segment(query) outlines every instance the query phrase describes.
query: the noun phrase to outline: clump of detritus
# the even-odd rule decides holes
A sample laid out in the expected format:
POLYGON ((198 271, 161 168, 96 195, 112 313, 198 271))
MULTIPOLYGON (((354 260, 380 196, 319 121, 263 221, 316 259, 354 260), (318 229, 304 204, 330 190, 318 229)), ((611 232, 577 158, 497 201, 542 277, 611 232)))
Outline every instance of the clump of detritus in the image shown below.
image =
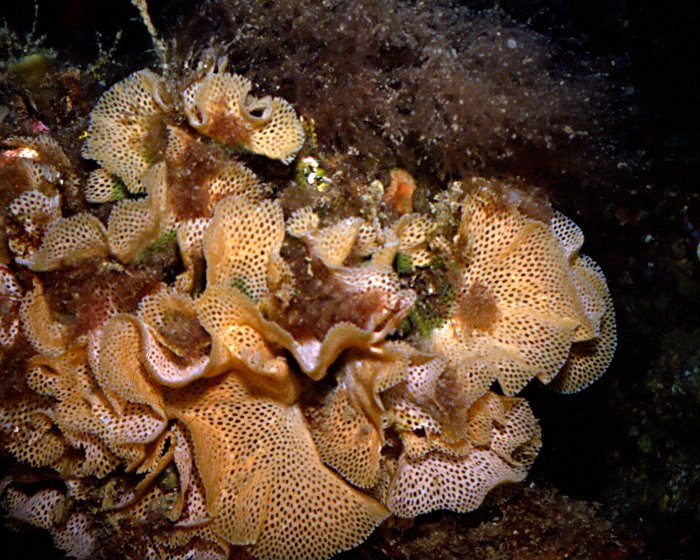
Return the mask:
MULTIPOLYGON (((441 178, 460 178, 475 174, 506 175, 561 183, 567 177, 586 178, 606 163, 609 147, 601 133, 603 120, 613 118, 606 95, 605 73, 597 66, 573 58, 552 42, 497 10, 471 10, 451 0, 427 3, 417 1, 337 0, 321 3, 305 0, 272 3, 263 10, 250 0, 220 0, 206 4, 184 20, 181 36, 201 38, 181 44, 212 56, 218 45, 226 45, 226 52, 239 63, 238 69, 290 100, 302 113, 313 118, 321 145, 363 160, 407 167, 411 172, 430 171, 441 178)), ((190 51, 177 55, 187 60, 190 51)))

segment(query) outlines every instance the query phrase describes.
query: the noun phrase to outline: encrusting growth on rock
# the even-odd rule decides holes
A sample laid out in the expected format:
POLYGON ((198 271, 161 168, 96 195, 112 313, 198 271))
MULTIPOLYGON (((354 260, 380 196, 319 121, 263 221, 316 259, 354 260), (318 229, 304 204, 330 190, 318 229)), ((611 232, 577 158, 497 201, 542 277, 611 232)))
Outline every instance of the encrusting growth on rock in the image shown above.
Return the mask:
POLYGON ((130 193, 142 193, 145 189, 143 178, 147 170, 155 163, 163 158, 166 138, 164 129, 165 123, 164 114, 168 109, 167 97, 161 78, 150 70, 146 69, 133 74, 126 79, 116 84, 101 97, 92 113, 87 139, 83 147, 83 156, 97 161, 107 173, 117 176, 122 180, 130 193))
POLYGON ((288 163, 292 160, 304 142, 304 130, 292 106, 285 100, 266 96, 260 100, 249 95, 252 83, 242 76, 226 73, 221 66, 213 70, 202 79, 197 81, 183 92, 185 113, 190 124, 201 133, 233 147, 239 146, 252 152, 288 163))
POLYGON ((440 195, 450 211, 419 212, 412 202, 417 183, 405 170, 393 170, 390 188, 374 197, 377 185, 358 185, 359 199, 367 203, 356 216, 329 208, 321 198, 307 197, 293 203, 279 193, 305 188, 271 173, 260 155, 288 165, 304 147, 304 129, 292 106, 280 98, 250 96, 251 82, 220 65, 184 84, 149 70, 138 71, 105 91, 92 113, 83 155, 97 163, 82 189, 90 210, 64 214, 65 202, 50 170, 70 176, 70 163, 58 144, 47 137, 11 139, 13 175, 21 178, 2 217, 0 356, 9 382, 0 397, 0 449, 15 465, 0 481, 0 497, 10 520, 49 530, 57 546, 75 558, 226 558, 239 553, 264 560, 324 559, 360 544, 389 515, 411 517, 439 509, 470 512, 495 488, 524 481, 541 445, 540 428, 526 400, 517 396, 534 378, 564 393, 579 391, 599 377, 611 362, 616 340, 613 306, 601 268, 580 252, 582 231, 562 214, 533 215, 503 195, 508 186, 477 177, 440 195))

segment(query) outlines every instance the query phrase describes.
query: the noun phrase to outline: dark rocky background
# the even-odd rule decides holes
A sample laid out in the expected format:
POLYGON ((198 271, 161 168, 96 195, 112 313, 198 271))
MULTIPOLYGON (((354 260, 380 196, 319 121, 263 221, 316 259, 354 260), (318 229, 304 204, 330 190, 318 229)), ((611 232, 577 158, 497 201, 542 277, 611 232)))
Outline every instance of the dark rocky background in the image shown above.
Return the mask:
MULTIPOLYGON (((586 234, 585 249, 605 270, 617 309, 619 348, 611 369, 591 388, 575 396, 560 396, 540 387, 528 387, 527 396, 542 424, 544 445, 525 490, 506 503, 461 516, 439 512, 411 522, 390 521, 364 545, 344 558, 693 559, 700 557, 700 261, 697 250, 700 233, 700 115, 700 88, 694 85, 700 64, 700 3, 616 0, 580 2, 510 1, 434 2, 420 9, 415 2, 203 2, 176 0, 150 2, 153 19, 162 36, 176 38, 175 57, 185 59, 214 42, 217 54, 228 53, 233 68, 250 76, 265 90, 273 87, 317 121, 321 146, 342 150, 363 146, 367 173, 399 163, 427 182, 477 173, 520 179, 543 186, 556 206, 580 224, 586 234), (523 52, 536 60, 518 76, 503 71, 497 61, 520 64, 523 52), (575 130, 589 133, 572 139, 560 133, 567 117, 575 130), (495 117, 501 93, 512 107, 503 117, 495 117), (522 51, 517 57, 502 46, 511 37, 522 51), (446 64, 445 47, 459 53, 453 65, 446 64), (535 90, 539 101, 528 106, 524 92, 535 90), (471 102, 464 109, 455 100, 466 92, 471 102), (447 133, 454 115, 460 128, 457 134, 447 133), (385 48, 379 57, 372 50, 373 41, 385 48)), ((94 99, 112 82, 154 61, 150 40, 133 7, 127 0, 38 0, 38 18, 28 1, 1 8, 6 30, 0 35, 0 120, 0 136, 42 122, 63 140, 77 160, 79 137, 94 99), (13 63, 35 51, 44 54, 36 74, 13 63), (121 30, 121 37, 108 61, 102 55, 121 30)), ((45 534, 2 532, 3 558, 60 558, 45 534)))

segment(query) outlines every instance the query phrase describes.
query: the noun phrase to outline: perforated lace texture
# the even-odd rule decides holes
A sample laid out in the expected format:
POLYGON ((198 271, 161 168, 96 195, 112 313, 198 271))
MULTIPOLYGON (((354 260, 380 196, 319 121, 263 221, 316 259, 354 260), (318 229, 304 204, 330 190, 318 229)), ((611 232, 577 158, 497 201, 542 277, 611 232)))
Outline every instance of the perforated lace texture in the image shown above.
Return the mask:
POLYGON ((335 552, 355 546, 387 515, 385 508, 370 498, 352 489, 323 466, 298 408, 251 395, 233 374, 214 385, 210 383, 191 387, 181 395, 172 391, 168 393, 168 406, 179 419, 188 426, 194 442, 196 460, 208 498, 208 508, 214 517, 213 524, 216 531, 230 542, 240 544, 253 543, 252 553, 261 559, 292 558, 326 558, 335 552))
POLYGON ((165 155, 159 152, 163 147, 156 144, 153 128, 165 126, 161 123, 167 106, 160 78, 150 70, 142 70, 117 83, 102 96, 91 114, 87 140, 83 148, 84 157, 95 160, 108 172, 119 177, 133 194, 144 192, 143 176, 150 167, 165 155))
POLYGON ((337 211, 316 187, 294 199, 306 184, 283 190, 292 179, 251 152, 289 164, 304 145, 304 130, 293 108, 283 99, 250 96, 251 82, 226 71, 223 64, 183 85, 145 69, 112 86, 100 99, 92 114, 83 154, 100 165, 87 176, 83 194, 89 210, 78 214, 66 193, 75 193, 78 177, 58 143, 48 135, 8 138, 5 143, 32 156, 7 158, 19 185, 3 214, 7 242, 0 266, 0 359, 16 367, 0 407, 0 443, 28 478, 11 473, 0 480, 0 499, 11 523, 27 523, 50 531, 56 545, 77 559, 119 555, 127 558, 321 560, 358 545, 391 513, 405 518, 440 509, 475 510, 492 490, 524 479, 540 447, 540 428, 527 402, 514 396, 535 378, 564 393, 576 392, 596 380, 611 362, 617 337, 612 301, 600 266, 580 253, 585 237, 578 226, 556 211, 544 222, 516 207, 485 179, 449 189, 430 215, 413 212, 414 179, 396 168, 383 198, 376 181, 358 198, 364 206, 349 218, 354 199, 337 211), (505 396, 489 391, 496 380, 505 396), (267 184, 241 162, 250 162, 267 184))

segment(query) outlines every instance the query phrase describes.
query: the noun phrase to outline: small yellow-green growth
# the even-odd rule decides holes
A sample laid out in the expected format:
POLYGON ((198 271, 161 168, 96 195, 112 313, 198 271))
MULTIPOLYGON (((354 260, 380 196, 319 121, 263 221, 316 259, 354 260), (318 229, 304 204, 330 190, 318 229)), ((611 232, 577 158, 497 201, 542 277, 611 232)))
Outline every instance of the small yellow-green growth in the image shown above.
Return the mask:
POLYGON ((122 180, 118 176, 113 176, 112 183, 112 201, 118 201, 123 199, 128 196, 128 190, 126 186, 122 180))
POLYGON ((399 252, 396 256, 394 262, 394 267, 396 271, 399 275, 404 275, 411 274, 414 270, 414 268, 411 256, 404 253, 399 252))
POLYGON ((55 58, 51 52, 44 50, 30 53, 8 64, 8 72, 20 81, 30 86, 34 86, 39 85, 54 65, 55 58))
POLYGON ((231 286, 237 289, 247 297, 252 299, 252 293, 250 288, 245 278, 241 277, 234 277, 230 283, 231 286))
POLYGON ((137 257, 136 262, 142 262, 147 261, 155 255, 166 253, 176 250, 177 244, 177 233, 175 229, 169 229, 165 231, 150 245, 137 257))

